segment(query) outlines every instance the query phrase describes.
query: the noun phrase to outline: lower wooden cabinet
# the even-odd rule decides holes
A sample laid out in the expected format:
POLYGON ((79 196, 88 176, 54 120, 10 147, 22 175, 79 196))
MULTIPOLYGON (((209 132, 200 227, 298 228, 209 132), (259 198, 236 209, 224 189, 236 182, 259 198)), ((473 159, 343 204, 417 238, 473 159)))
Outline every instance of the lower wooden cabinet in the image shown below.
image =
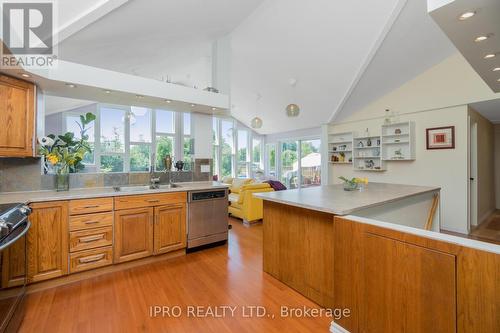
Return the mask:
POLYGON ((154 254, 161 254, 176 250, 178 250, 186 247, 187 238, 186 233, 186 206, 185 202, 180 204, 177 204, 155 207, 154 213, 155 215, 154 238, 154 254))
POLYGON ((115 236, 114 263, 119 263, 137 259, 149 256, 153 254, 153 239, 154 217, 154 210, 151 206, 147 208, 139 208, 115 211, 115 236))
POLYGON ((89 250, 85 250, 70 254, 70 273, 74 273, 96 268, 105 266, 113 264, 113 250, 111 246, 89 250))
POLYGON ((31 227, 27 235, 28 282, 35 282, 50 279, 68 274, 68 204, 65 200, 46 203, 36 203, 31 205, 32 210, 32 214, 30 215, 31 227))
POLYGON ((23 236, 21 239, 8 248, 2 251, 2 266, 1 264, 2 276, 1 287, 6 288, 23 285, 25 282, 26 273, 25 256, 26 240, 26 236, 23 236))

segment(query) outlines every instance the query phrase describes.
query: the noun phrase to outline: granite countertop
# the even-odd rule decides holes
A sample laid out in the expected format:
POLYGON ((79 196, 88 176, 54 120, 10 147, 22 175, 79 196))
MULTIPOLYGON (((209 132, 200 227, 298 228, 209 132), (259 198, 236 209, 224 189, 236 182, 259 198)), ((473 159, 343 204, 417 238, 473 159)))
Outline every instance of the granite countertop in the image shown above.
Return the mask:
POLYGON ((308 188, 274 192, 257 193, 253 196, 266 200, 308 209, 330 213, 337 215, 349 215, 359 210, 386 204, 406 198, 430 192, 440 191, 440 187, 430 187, 380 183, 370 183, 361 191, 343 191, 343 184, 312 187, 308 188))
MULTIPOLYGON (((0 204, 19 203, 27 203, 63 200, 81 199, 101 197, 109 197, 148 194, 193 191, 228 188, 228 185, 219 182, 205 181, 201 182, 195 182, 175 183, 178 187, 173 188, 153 189, 140 189, 126 192, 120 191, 115 191, 113 187, 86 188, 72 189, 68 191, 60 192, 49 190, 18 192, 8 192, 0 193, 0 204)), ((127 185, 126 187, 132 187, 135 185, 127 185)))

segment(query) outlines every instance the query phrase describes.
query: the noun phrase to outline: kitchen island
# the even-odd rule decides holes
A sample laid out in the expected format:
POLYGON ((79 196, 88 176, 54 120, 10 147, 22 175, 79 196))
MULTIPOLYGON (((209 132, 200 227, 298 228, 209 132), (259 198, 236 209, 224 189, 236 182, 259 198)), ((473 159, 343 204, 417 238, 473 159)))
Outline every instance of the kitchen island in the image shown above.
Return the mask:
POLYGON ((332 323, 331 332, 394 332, 401 331, 424 332, 489 332, 498 330, 500 305, 500 246, 439 233, 439 188, 391 184, 371 183, 361 191, 343 191, 342 184, 254 195, 264 200, 263 241, 263 270, 325 308, 348 310, 349 314, 332 323))

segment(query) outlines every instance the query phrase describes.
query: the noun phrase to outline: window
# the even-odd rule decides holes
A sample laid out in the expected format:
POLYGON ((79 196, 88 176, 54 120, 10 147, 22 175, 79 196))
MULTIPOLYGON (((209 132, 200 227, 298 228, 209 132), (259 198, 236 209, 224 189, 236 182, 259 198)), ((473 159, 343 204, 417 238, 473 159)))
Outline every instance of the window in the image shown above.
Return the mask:
POLYGON ((257 138, 253 138, 252 141, 252 166, 251 164, 252 173, 254 177, 258 177, 260 175, 262 176, 264 172, 263 168, 262 159, 262 143, 261 139, 257 138))
MULTIPOLYGON (((79 113, 66 113, 64 116, 65 127, 63 133, 69 132, 74 133, 75 137, 77 140, 81 139, 81 124, 80 115, 85 115, 86 112, 79 113)), ((83 159, 83 163, 87 165, 91 165, 95 164, 95 154, 94 150, 96 133, 95 121, 93 121, 87 125, 85 135, 87 135, 89 144, 92 149, 92 153, 86 153, 83 159)))
POLYGON ((156 110, 156 155, 156 159, 155 168, 157 171, 161 171, 165 170, 164 158, 168 155, 172 156, 172 160, 174 160, 175 150, 174 151, 175 143, 175 113, 171 111, 161 110, 156 110))
POLYGON ((237 175, 238 178, 248 178, 248 164, 247 166, 248 158, 248 132, 245 130, 238 130, 238 142, 237 140, 238 145, 237 156, 238 156, 237 175))
POLYGON ((183 113, 183 142, 184 170, 188 171, 192 169, 193 158, 192 157, 194 149, 193 144, 194 143, 191 137, 191 113, 183 113))
POLYGON ((100 170, 103 172, 124 172, 125 139, 125 124, 127 113, 127 111, 123 109, 119 109, 103 107, 100 113, 101 136, 100 143, 100 170))
POLYGON ((221 120, 221 126, 220 124, 221 132, 221 141, 220 145, 221 153, 221 162, 220 169, 221 177, 229 176, 233 175, 234 148, 234 125, 233 121, 221 120))
POLYGON ((132 107, 128 117, 130 124, 130 172, 146 172, 150 170, 151 164, 152 139, 151 130, 151 115, 152 111, 146 108, 132 107))
MULTIPOLYGON (((212 155, 213 153, 213 173, 218 176, 220 173, 220 165, 219 160, 220 152, 220 148, 219 133, 220 135, 219 126, 220 122, 218 118, 214 117, 212 119, 212 127, 213 147, 212 151, 213 149, 212 155)), ((223 180, 220 178, 219 176, 219 180, 223 180)))
POLYGON ((281 142, 281 181, 290 189, 298 188, 298 175, 297 171, 298 169, 298 142, 296 141, 281 142))
POLYGON ((321 160, 320 145, 321 143, 319 139, 314 140, 306 140, 300 141, 301 145, 300 154, 301 158, 300 163, 300 168, 301 187, 317 186, 321 184, 321 160))
POLYGON ((266 167, 267 173, 267 175, 272 177, 276 177, 277 173, 276 172, 276 144, 266 144, 267 168, 266 167))

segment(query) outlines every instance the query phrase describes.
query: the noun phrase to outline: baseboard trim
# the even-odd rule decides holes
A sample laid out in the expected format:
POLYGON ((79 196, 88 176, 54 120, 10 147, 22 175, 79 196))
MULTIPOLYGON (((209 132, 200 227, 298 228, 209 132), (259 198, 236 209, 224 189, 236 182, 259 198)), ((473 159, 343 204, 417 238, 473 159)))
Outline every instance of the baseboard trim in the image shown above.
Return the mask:
POLYGON ((333 321, 332 320, 330 327, 330 332, 333 333, 351 333, 348 330, 344 329, 344 328, 333 321))
POLYGON ((112 265, 81 272, 75 273, 52 279, 31 284, 27 286, 27 294, 45 290, 72 283, 81 281, 106 274, 124 270, 157 262, 163 261, 174 258, 186 255, 186 249, 179 250, 160 255, 148 257, 136 260, 112 265))

